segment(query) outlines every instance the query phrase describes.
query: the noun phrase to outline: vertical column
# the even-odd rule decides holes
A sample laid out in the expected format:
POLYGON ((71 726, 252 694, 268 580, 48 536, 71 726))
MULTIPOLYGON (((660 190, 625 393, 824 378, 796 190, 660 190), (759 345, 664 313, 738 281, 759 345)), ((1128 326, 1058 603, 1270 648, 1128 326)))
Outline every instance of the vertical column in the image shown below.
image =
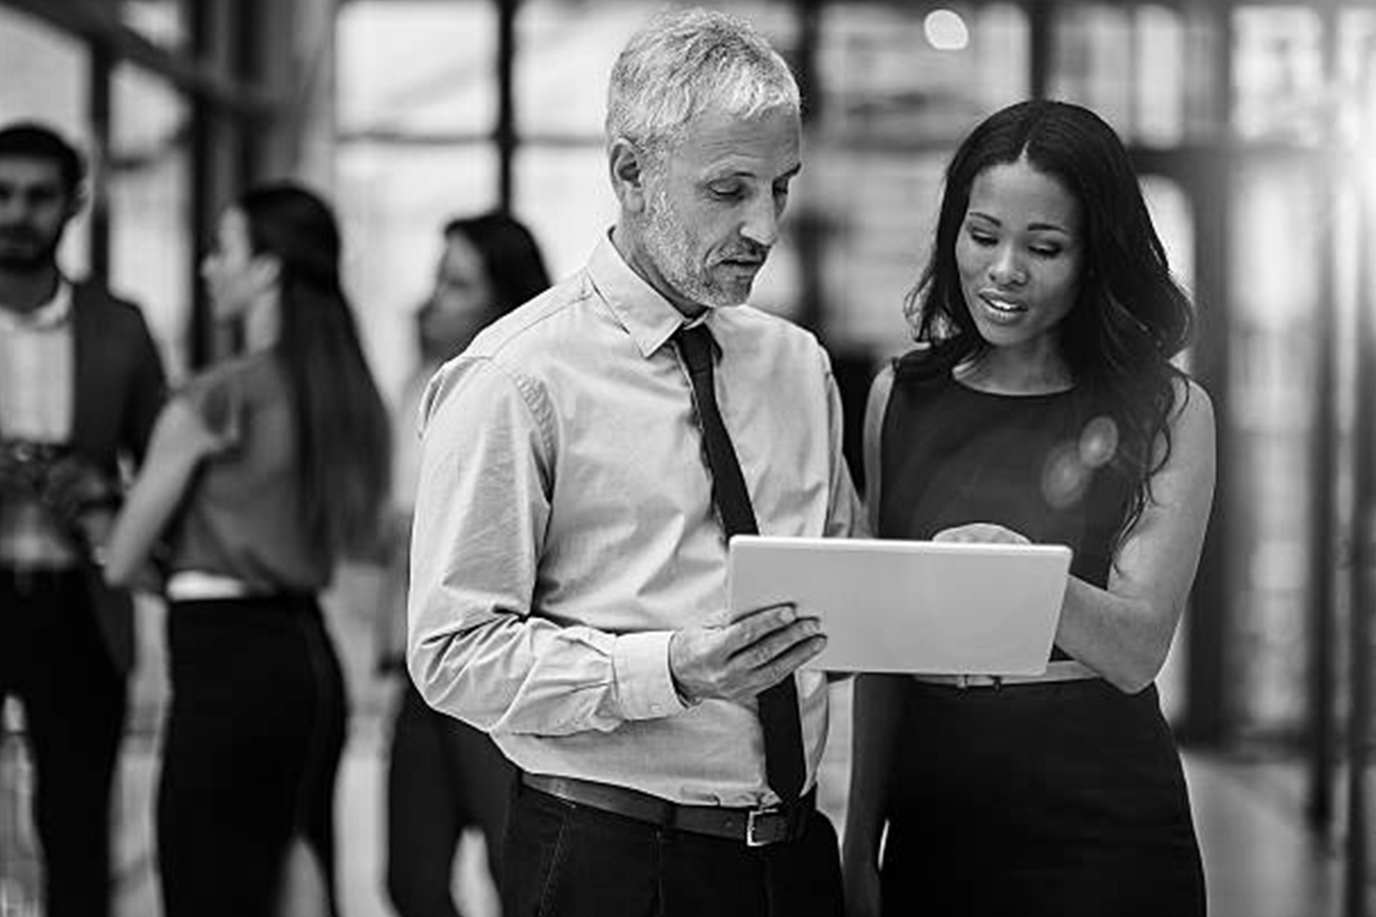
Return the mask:
MULTIPOLYGON (((797 246, 800 300, 795 318, 798 324, 819 333, 825 333, 826 314, 824 265, 827 234, 824 219, 812 208, 799 208, 792 216, 792 233, 797 246)), ((798 42, 790 61, 802 98, 802 118, 804 135, 816 131, 820 122, 823 90, 818 73, 817 59, 823 0, 795 0, 794 11, 797 22, 798 42)))
POLYGON ((509 211, 514 203, 514 157, 518 141, 515 123, 514 80, 516 45, 515 31, 519 0, 496 0, 498 21, 497 45, 495 60, 498 101, 494 134, 498 155, 499 209, 509 211))
POLYGON ((1047 98, 1053 66, 1055 48, 1054 31, 1056 19, 1056 0, 1027 0, 1026 9, 1030 29, 1029 68, 1029 95, 1033 98, 1047 98))
POLYGON ((86 95, 91 135, 90 139, 92 178, 89 187, 91 198, 89 204, 89 275, 103 282, 108 282, 110 261, 110 224, 108 198, 105 187, 105 181, 111 133, 111 100, 110 79, 114 61, 108 47, 101 41, 90 41, 89 46, 90 63, 86 95))
MULTIPOLYGON (((1376 532, 1376 444, 1372 441, 1376 431, 1369 403, 1357 409, 1353 434, 1356 448, 1354 479, 1355 512, 1353 529, 1352 596, 1349 648, 1351 702, 1348 729, 1348 805, 1345 850, 1345 917, 1367 917, 1369 892, 1367 887, 1368 859, 1367 775, 1371 737, 1371 614, 1376 591, 1371 578, 1376 555, 1372 542, 1376 532)), ((1357 392, 1376 392, 1376 344, 1371 313, 1376 307, 1371 295, 1372 274, 1369 257, 1360 261, 1357 326, 1358 360, 1356 376, 1357 392)), ((1368 251, 1373 243, 1371 205, 1367 200, 1360 216, 1360 241, 1368 251)))
MULTIPOLYGON (((1310 431, 1310 493, 1314 496, 1310 507, 1308 708, 1306 818, 1318 833, 1325 834, 1331 826, 1333 811, 1332 787, 1334 730, 1335 664, 1333 641, 1336 615, 1334 592, 1335 569, 1334 445, 1338 437, 1335 400, 1334 336, 1336 332, 1336 258, 1330 254, 1328 269, 1319 271, 1318 308, 1313 320, 1317 330, 1315 360, 1315 394, 1310 431)), ((1323 58, 1327 85, 1336 85, 1337 27, 1335 11, 1330 5, 1323 10, 1323 58)), ((1338 212, 1334 168, 1321 169, 1320 181, 1324 198, 1330 202, 1331 212, 1338 212)), ((1332 220, 1322 220, 1319 225, 1318 252, 1336 252, 1332 220)), ((1328 119, 1328 135, 1325 147, 1331 149, 1336 139, 1332 119, 1328 119)))
POLYGON ((1217 746, 1224 740, 1228 721, 1226 686, 1226 643, 1231 621, 1231 520, 1233 445, 1229 361, 1231 338, 1230 244, 1232 193, 1230 173, 1232 98, 1232 36, 1230 6, 1218 5, 1200 13, 1209 16, 1217 41, 1209 80, 1214 89, 1212 117, 1200 119, 1218 126, 1215 133, 1202 138, 1200 160, 1190 169, 1196 226, 1196 299, 1201 306, 1194 365, 1196 374, 1213 399, 1218 427, 1216 458, 1218 472, 1212 514, 1192 594, 1186 664, 1186 711, 1178 732, 1183 743, 1217 746))
MULTIPOLYGON (((1371 253, 1376 247, 1376 190, 1369 175, 1363 175, 1358 220, 1358 245, 1356 337, 1357 341, 1356 390, 1359 396, 1354 421, 1354 501, 1350 631, 1349 636, 1350 692, 1351 696, 1348 729, 1348 797, 1345 860, 1344 917, 1367 917, 1369 910, 1369 829, 1367 784, 1372 736, 1372 630, 1371 617, 1376 598, 1373 570, 1376 566, 1376 435, 1376 420, 1370 402, 1361 398, 1376 390, 1376 300, 1371 253)), ((1373 81, 1372 60, 1376 47, 1364 48, 1358 86, 1369 89, 1373 81)), ((1365 137, 1376 135, 1376 125, 1366 124, 1365 137)))

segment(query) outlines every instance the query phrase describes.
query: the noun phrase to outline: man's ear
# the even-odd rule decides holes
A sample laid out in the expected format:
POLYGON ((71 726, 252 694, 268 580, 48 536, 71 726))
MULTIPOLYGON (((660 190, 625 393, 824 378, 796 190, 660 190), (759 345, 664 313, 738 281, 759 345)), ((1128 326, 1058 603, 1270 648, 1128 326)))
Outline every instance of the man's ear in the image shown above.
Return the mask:
POLYGON ((608 157, 610 176, 614 191, 624 211, 637 214, 644 211, 647 194, 646 183, 648 162, 646 154, 626 138, 618 138, 610 145, 608 157))
POLYGON ((65 208, 66 219, 70 221, 79 215, 86 206, 89 200, 89 192, 86 183, 80 183, 68 193, 65 208))

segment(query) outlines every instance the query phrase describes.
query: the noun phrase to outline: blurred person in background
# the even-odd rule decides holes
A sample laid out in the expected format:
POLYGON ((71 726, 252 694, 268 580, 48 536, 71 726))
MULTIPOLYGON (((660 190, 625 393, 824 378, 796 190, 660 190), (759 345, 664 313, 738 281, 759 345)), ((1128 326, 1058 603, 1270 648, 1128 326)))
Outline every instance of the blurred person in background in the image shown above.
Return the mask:
POLYGON ((1213 412, 1208 394, 1170 362, 1190 340, 1193 306, 1172 277, 1126 152, 1114 131, 1088 108, 1036 100, 1006 108, 984 120, 961 144, 948 168, 932 257, 908 304, 918 346, 879 374, 871 391, 865 446, 871 524, 881 538, 1066 544, 1075 552, 1047 673, 1028 677, 861 675, 855 686, 851 782, 844 859, 850 917, 886 914, 1203 917, 1204 879, 1181 763, 1154 686, 1191 590, 1212 502, 1215 467, 1213 412))
POLYGON ((84 161, 80 153, 54 131, 37 123, 15 123, 0 129, 0 708, 11 694, 22 701, 28 746, 37 775, 33 817, 45 862, 46 913, 52 917, 88 917, 110 913, 110 812, 112 780, 127 709, 127 676, 133 664, 134 626, 130 596, 106 586, 96 565, 97 553, 121 496, 120 463, 141 459, 164 395, 163 365, 138 307, 113 296, 95 281, 71 281, 57 264, 57 252, 68 224, 84 205, 84 161))
POLYGON ((166 917, 256 917, 286 913, 335 915, 333 791, 345 735, 346 705, 341 669, 317 600, 340 557, 373 553, 389 483, 390 429, 386 410, 371 377, 339 275, 341 238, 328 204, 304 188, 286 183, 258 186, 239 197, 220 217, 214 249, 201 265, 216 320, 242 325, 245 352, 198 375, 172 397, 157 421, 144 466, 116 522, 107 550, 106 575, 113 584, 133 584, 163 539, 171 693, 157 803, 158 862, 166 917))
POLYGON ((540 250, 527 227, 508 215, 496 212, 451 220, 443 229, 444 244, 431 297, 416 314, 421 362, 405 389, 397 417, 391 583, 382 612, 382 670, 398 674, 403 682, 393 728, 387 787, 387 891, 400 917, 458 917, 452 891, 454 862, 462 832, 472 826, 483 833, 491 876, 500 883, 502 841, 513 770, 487 734, 426 704, 406 674, 404 652, 410 535, 419 462, 418 414, 421 395, 431 377, 444 362, 460 353, 481 328, 548 288, 549 280, 540 250))
POLYGON ((731 621, 726 608, 727 538, 742 532, 839 537, 851 534, 863 516, 844 461, 840 398, 825 350, 808 331, 744 303, 778 236, 791 181, 802 166, 799 89, 785 61, 746 21, 725 14, 693 9, 660 15, 628 41, 613 67, 608 95, 607 171, 620 207, 615 225, 599 239, 585 268, 488 327, 435 377, 426 393, 409 596, 408 669, 428 704, 486 730, 521 771, 507 826, 503 917, 639 915, 840 915, 842 894, 837 838, 825 814, 816 810, 816 774, 826 736, 828 691, 823 673, 796 671, 825 647, 818 622, 787 604, 747 610, 731 621))

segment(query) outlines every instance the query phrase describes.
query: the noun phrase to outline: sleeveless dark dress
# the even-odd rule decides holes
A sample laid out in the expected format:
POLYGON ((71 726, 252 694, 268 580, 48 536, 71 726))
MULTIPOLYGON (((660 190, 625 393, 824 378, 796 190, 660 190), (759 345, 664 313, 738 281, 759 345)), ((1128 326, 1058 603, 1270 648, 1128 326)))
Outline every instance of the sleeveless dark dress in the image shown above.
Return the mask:
MULTIPOLYGON (((1181 764, 1154 687, 1129 696, 1100 679, 968 689, 912 681, 901 725, 891 778, 889 824, 881 870, 886 914, 1195 917, 1206 912, 1203 875, 1181 764)), ((900 373, 894 381, 882 432, 880 537, 927 539, 948 526, 981 521, 1000 523, 1040 543, 1064 543, 1075 551, 1072 574, 1101 587, 1108 579, 1111 537, 1126 508, 1129 489, 1106 459, 1112 443, 1090 397, 1078 391, 1009 397, 974 391, 943 373, 900 373)))

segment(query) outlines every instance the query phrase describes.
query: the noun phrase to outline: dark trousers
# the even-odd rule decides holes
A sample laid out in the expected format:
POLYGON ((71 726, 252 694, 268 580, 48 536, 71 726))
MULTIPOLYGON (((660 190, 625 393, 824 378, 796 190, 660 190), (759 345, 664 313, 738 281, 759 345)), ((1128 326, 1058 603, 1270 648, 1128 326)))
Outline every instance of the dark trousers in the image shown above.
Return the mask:
POLYGON ((339 913, 334 898, 334 789, 346 731, 346 701, 341 668, 313 596, 266 596, 241 599, 173 602, 168 609, 168 638, 172 696, 166 724, 157 805, 158 856, 165 917, 266 917, 276 914, 292 844, 303 840, 327 881, 328 913, 339 913))
POLYGON ((494 879, 502 875, 502 848, 508 800, 515 771, 489 737, 473 727, 428 707, 408 678, 395 717, 387 782, 387 889, 399 917, 458 917, 452 894, 454 858, 461 835, 470 826, 482 831, 487 847, 489 867, 494 879))
POLYGON ((837 837, 827 817, 813 813, 804 836, 795 842, 750 849, 740 842, 663 828, 591 808, 578 806, 526 787, 518 787, 513 800, 506 845, 507 871, 503 888, 503 917, 840 917, 843 909, 837 837))
POLYGON ((19 698, 25 711, 26 737, 35 773, 33 815, 45 866, 46 914, 52 917, 102 917, 111 911, 111 845, 110 812, 113 775, 122 736, 127 703, 125 680, 115 667, 104 644, 83 579, 80 573, 17 574, 0 570, 0 703, 11 693, 19 698))

